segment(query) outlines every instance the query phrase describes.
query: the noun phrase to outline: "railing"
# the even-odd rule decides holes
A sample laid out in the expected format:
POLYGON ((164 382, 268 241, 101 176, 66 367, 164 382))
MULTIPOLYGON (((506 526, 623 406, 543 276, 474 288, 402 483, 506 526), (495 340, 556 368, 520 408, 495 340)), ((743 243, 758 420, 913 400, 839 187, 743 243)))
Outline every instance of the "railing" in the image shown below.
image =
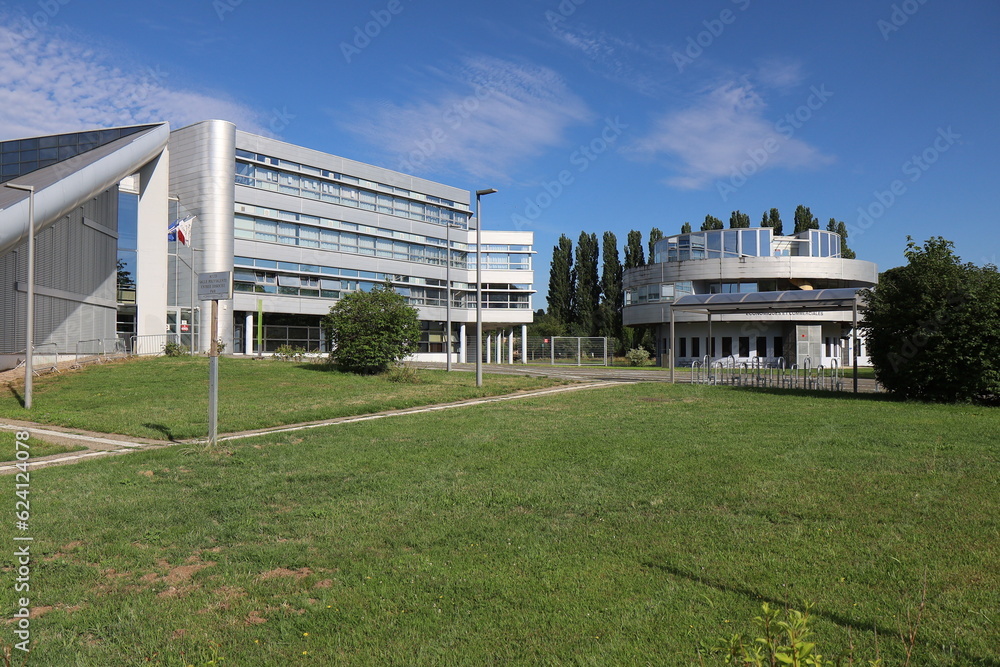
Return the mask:
POLYGON ((58 372, 58 347, 56 343, 47 343, 33 346, 32 369, 34 375, 38 375, 43 372, 58 372))
POLYGON ((87 339, 89 340, 78 341, 76 345, 75 361, 71 368, 80 368, 84 365, 90 363, 101 363, 103 355, 103 339, 87 339))
POLYGON ((164 333, 166 334, 142 335, 132 336, 129 349, 131 354, 135 356, 155 356, 163 353, 165 348, 168 343, 180 344, 180 336, 176 333, 164 333))

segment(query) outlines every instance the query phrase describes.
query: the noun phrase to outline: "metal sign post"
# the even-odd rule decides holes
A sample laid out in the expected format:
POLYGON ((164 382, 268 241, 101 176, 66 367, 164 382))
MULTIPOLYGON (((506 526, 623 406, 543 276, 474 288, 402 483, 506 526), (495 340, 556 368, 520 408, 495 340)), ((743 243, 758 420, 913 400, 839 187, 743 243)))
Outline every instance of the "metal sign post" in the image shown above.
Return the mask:
POLYGON ((208 419, 208 434, 209 446, 215 447, 217 440, 218 391, 218 301, 232 299, 232 272, 212 272, 198 274, 198 297, 200 301, 211 301, 210 347, 209 354, 209 396, 208 419))

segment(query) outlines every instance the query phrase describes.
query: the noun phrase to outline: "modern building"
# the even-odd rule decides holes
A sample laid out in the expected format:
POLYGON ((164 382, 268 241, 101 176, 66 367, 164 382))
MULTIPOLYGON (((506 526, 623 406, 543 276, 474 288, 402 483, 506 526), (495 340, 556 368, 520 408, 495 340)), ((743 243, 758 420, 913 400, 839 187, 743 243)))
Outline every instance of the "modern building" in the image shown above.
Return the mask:
MULTIPOLYGON (((199 303, 193 293, 196 273, 233 271, 234 299, 220 303, 219 336, 230 353, 272 352, 284 344, 311 350, 325 349, 319 320, 342 295, 388 281, 417 308, 423 332, 417 358, 443 360, 449 347, 456 361, 474 360, 476 230, 468 191, 238 130, 232 123, 212 119, 171 132, 165 123, 0 142, 0 182, 34 187, 36 250, 36 345, 55 345, 62 354, 73 354, 81 341, 118 339, 153 344, 171 334, 200 352, 208 349, 207 302, 199 303), (188 245, 167 236, 170 222, 191 218, 188 245), (447 277, 452 283, 451 333, 445 332, 447 277)), ((482 230, 483 321, 485 331, 522 330, 532 320, 532 233, 482 230)), ((28 191, 0 188, 0 355, 23 351, 27 272, 28 191)))
MULTIPOLYGON (((840 235, 824 230, 807 230, 791 236, 774 236, 771 227, 701 231, 666 237, 655 244, 651 264, 624 272, 625 302, 623 317, 625 326, 643 325, 656 327, 658 362, 666 364, 672 347, 675 365, 688 365, 709 355, 710 359, 775 365, 844 366, 852 362, 853 307, 857 291, 877 283, 877 265, 868 261, 842 258, 840 235)), ((862 348, 858 348, 859 364, 868 364, 862 348)))

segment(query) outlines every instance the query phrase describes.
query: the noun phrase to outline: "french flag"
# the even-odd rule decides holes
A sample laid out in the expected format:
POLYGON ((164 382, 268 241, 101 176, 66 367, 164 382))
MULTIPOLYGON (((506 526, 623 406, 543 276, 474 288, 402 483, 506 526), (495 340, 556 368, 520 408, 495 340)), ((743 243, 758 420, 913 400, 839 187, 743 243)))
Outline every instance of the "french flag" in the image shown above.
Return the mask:
POLYGON ((185 245, 190 245, 192 227, 194 216, 188 216, 174 222, 168 229, 168 241, 177 241, 185 245))

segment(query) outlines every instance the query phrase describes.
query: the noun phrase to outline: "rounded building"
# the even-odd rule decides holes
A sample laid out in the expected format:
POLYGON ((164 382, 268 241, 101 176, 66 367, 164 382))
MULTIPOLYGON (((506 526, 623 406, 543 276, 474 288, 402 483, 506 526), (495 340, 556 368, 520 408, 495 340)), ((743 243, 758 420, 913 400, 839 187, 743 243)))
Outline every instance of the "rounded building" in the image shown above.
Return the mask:
MULTIPOLYGON (((675 365, 684 366, 706 357, 768 364, 846 366, 851 358, 851 333, 854 314, 849 310, 832 308, 830 299, 819 298, 834 289, 840 297, 877 284, 877 266, 871 262, 841 257, 841 237, 835 232, 812 229, 790 236, 776 236, 770 227, 710 230, 668 236, 655 244, 650 264, 627 270, 624 275, 625 300, 623 319, 625 326, 656 326, 657 362, 664 366, 671 350, 670 321, 674 323, 673 357, 675 365), (732 305, 712 316, 710 308, 698 309, 699 303, 707 303, 724 299, 732 305), (734 295, 730 299, 711 295, 734 295), (781 305, 795 301, 795 307, 781 305), (808 305, 815 295, 815 306, 808 305)), ((863 349, 858 349, 859 363, 867 364, 863 349)))

